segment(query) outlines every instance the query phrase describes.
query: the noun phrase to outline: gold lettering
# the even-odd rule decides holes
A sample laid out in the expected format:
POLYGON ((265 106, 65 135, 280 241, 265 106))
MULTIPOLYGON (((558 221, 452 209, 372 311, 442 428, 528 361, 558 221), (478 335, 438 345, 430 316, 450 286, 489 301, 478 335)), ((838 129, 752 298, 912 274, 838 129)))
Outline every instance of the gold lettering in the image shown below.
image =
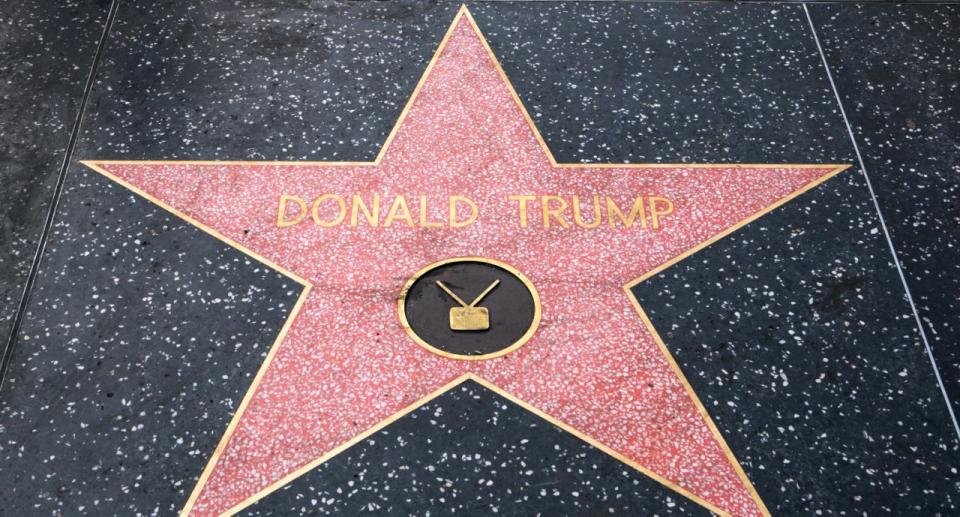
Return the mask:
POLYGON ((671 200, 657 196, 653 196, 649 198, 652 225, 653 229, 660 229, 660 223, 659 218, 674 213, 674 205, 671 200), (661 211, 657 207, 657 201, 663 201, 666 205, 666 209, 661 211))
POLYGON ((344 199, 336 194, 323 194, 314 201, 312 209, 312 216, 315 223, 322 227, 333 227, 339 225, 344 219, 346 215, 346 207, 344 199), (334 200, 338 206, 338 211, 336 216, 332 220, 326 221, 321 219, 319 213, 319 209, 322 203, 329 199, 334 200))
POLYGON ((601 212, 601 207, 600 200, 598 195, 593 195, 593 222, 588 223, 583 220, 581 210, 580 201, 578 196, 573 196, 573 204, 572 202, 574 220, 577 225, 583 228, 590 229, 598 227, 602 223, 601 212))
POLYGON ((511 195, 506 198, 511 201, 517 201, 518 203, 520 227, 525 228, 528 226, 528 218, 527 203, 536 199, 536 196, 522 195, 511 195))
POLYGON ((561 196, 541 196, 541 204, 543 224, 544 228, 548 228, 551 227, 551 217, 555 218, 561 227, 566 228, 570 225, 563 219, 562 215, 568 207, 568 203, 561 196), (561 204, 559 208, 550 208, 549 205, 551 201, 557 201, 561 204))
POLYGON ((398 195, 394 200, 388 214, 384 224, 385 228, 391 226, 394 220, 399 218, 405 221, 410 228, 415 226, 405 199, 403 195, 398 195))
POLYGON ((299 197, 282 194, 279 199, 279 203, 277 217, 277 227, 288 227, 296 224, 302 221, 307 216, 307 205, 305 201, 299 197), (299 211, 293 220, 286 220, 286 213, 287 203, 293 201, 299 206, 299 211))
POLYGON ((606 197, 607 210, 608 214, 608 223, 610 228, 614 228, 616 225, 615 219, 619 218, 624 227, 628 228, 632 226, 638 215, 640 215, 641 227, 646 229, 647 223, 644 214, 642 197, 636 197, 629 215, 625 216, 620 208, 612 198, 606 197))
POLYGON ((379 221, 380 205, 380 196, 376 193, 373 198, 373 205, 372 209, 368 208, 362 199, 359 195, 354 195, 352 198, 350 225, 354 227, 358 226, 359 220, 358 212, 362 211, 364 217, 369 225, 373 227, 377 226, 379 221))
MULTIPOLYGON (((461 195, 448 195, 448 212, 445 219, 442 213, 431 213, 428 195, 418 195, 420 213, 413 215, 405 195, 394 196, 385 217, 380 217, 385 201, 380 194, 354 194, 349 197, 325 192, 310 204, 309 199, 287 194, 280 194, 276 218, 277 227, 291 227, 304 221, 309 214, 317 226, 328 228, 345 224, 349 212, 349 226, 388 227, 402 223, 411 228, 463 228, 478 222, 479 212, 477 203, 468 197, 461 195)), ((530 203, 539 201, 543 228, 571 228, 594 229, 606 226, 612 229, 620 227, 630 228, 637 224, 644 229, 660 230, 665 225, 665 218, 677 211, 674 202, 663 196, 642 196, 634 198, 628 210, 612 197, 593 194, 591 208, 585 208, 591 201, 584 201, 584 196, 536 195, 507 195, 507 201, 516 202, 519 228, 528 228, 531 223, 530 203), (572 210, 572 224, 569 217, 572 210)))
POLYGON ((478 217, 478 208, 475 202, 464 196, 455 195, 449 197, 449 220, 450 226, 455 228, 464 227, 474 223, 478 217), (457 205, 459 202, 463 202, 470 208, 471 212, 467 219, 460 221, 458 220, 457 205))

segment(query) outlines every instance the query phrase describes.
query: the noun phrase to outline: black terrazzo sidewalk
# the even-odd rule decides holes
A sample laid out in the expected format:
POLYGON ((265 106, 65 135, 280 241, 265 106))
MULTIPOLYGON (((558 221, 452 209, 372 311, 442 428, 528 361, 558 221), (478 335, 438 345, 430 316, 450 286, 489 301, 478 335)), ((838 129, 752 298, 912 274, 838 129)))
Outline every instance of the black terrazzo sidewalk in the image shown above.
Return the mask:
MULTIPOLYGON (((633 289, 773 515, 960 515, 960 433, 944 395, 960 410, 960 307, 960 5, 856 5, 780 3, 476 2, 468 5, 553 153, 560 162, 727 163, 851 163, 855 167, 633 289), (823 62, 825 57, 863 159, 860 164, 823 62), (914 303, 908 302, 898 262, 914 303)), ((431 2, 376 3, 203 1, 119 1, 59 200, 52 196, 110 7, 107 1, 0 5, 0 344, 9 337, 50 207, 58 207, 0 391, 0 515, 174 515, 180 510, 301 290, 300 286, 78 164, 80 159, 225 160, 370 160, 375 156, 460 4, 431 2)), ((527 514, 562 515, 702 513, 703 509, 477 384, 467 383, 413 412, 248 509, 251 514, 527 514)))

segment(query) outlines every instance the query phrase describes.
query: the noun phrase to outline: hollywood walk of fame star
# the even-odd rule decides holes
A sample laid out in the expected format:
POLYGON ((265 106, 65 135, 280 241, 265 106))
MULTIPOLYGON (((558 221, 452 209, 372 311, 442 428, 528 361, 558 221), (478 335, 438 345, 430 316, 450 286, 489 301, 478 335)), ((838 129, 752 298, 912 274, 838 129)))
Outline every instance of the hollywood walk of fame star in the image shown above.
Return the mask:
POLYGON ((601 165, 557 164, 468 12, 461 8, 375 162, 255 162, 85 161, 91 167, 283 273, 305 288, 186 504, 183 512, 209 516, 241 509, 469 377, 485 385, 720 515, 768 515, 758 494, 628 289, 846 168, 838 165, 601 165), (412 340, 397 314, 397 301, 409 279, 429 265, 456 257, 483 257, 517 268, 539 292, 540 323, 527 341, 503 354, 473 360, 433 351, 412 340), (575 224, 569 210, 550 214, 537 204, 547 195, 567 199, 579 194, 590 213, 594 194, 609 197, 628 210, 637 196, 656 196, 672 203, 670 214, 654 229, 646 208, 631 225, 610 223, 588 228, 575 224), (371 224, 366 214, 350 225, 350 206, 328 201, 317 209, 319 223, 278 224, 279 196, 310 200, 327 193, 338 193, 341 199, 384 197, 383 214, 392 224, 371 224), (465 196, 478 206, 476 220, 460 227, 450 223, 444 202, 452 196, 465 196), (519 223, 519 196, 531 196, 525 225, 519 223), (397 195, 405 195, 415 207, 394 208, 397 195))

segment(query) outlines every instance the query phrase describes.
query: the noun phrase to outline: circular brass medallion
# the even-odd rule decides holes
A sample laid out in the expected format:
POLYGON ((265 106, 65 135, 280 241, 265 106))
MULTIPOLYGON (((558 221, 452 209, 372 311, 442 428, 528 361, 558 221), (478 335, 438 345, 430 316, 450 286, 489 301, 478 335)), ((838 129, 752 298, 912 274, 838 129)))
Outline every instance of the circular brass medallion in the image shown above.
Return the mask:
POLYGON ((540 322, 541 312, 539 296, 531 281, 510 265, 491 259, 476 257, 464 257, 445 260, 428 265, 410 278, 402 290, 398 305, 400 321, 415 342, 432 352, 445 357, 462 360, 481 360, 502 356, 520 347, 530 339, 540 322))

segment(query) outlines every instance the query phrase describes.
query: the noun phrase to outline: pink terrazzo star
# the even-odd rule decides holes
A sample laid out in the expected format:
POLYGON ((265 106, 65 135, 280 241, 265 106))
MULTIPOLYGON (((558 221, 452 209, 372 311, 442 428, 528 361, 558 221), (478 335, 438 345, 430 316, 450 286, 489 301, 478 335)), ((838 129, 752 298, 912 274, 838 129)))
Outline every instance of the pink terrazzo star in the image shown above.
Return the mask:
MULTIPOLYGON (((208 516, 240 509, 304 470, 329 457, 459 377, 468 375, 486 382, 673 489, 720 514, 757 515, 768 513, 731 452, 623 286, 652 274, 846 167, 829 165, 603 166, 558 165, 554 162, 465 8, 461 10, 379 158, 372 163, 178 162, 86 162, 93 167, 308 286, 187 504, 186 512, 208 516), (542 322, 530 341, 500 358, 467 362, 437 355, 414 343, 397 319, 397 297, 408 278, 429 263, 460 256, 488 257, 510 264, 531 279, 542 299, 542 322), (649 212, 628 227, 621 222, 587 229, 575 224, 569 207, 545 229, 539 196, 531 204, 527 227, 519 225, 518 204, 507 200, 510 195, 581 197, 587 221, 593 214, 592 195, 608 196, 627 210, 636 197, 660 196, 673 202, 673 213, 662 216, 655 230, 649 212), (345 220, 330 228, 315 224, 309 214, 300 224, 277 226, 278 199, 283 193, 310 201, 326 193, 337 194, 347 201, 345 220), (478 207, 477 221, 464 227, 421 227, 421 197, 425 196, 428 221, 447 221, 448 196, 468 196, 478 207), (350 225, 350 199, 356 194, 369 203, 375 194, 383 199, 377 226, 362 218, 350 225), (413 226, 402 215, 383 225, 396 195, 407 197, 413 226)), ((335 221, 338 213, 334 197, 317 210, 320 221, 335 221)))

